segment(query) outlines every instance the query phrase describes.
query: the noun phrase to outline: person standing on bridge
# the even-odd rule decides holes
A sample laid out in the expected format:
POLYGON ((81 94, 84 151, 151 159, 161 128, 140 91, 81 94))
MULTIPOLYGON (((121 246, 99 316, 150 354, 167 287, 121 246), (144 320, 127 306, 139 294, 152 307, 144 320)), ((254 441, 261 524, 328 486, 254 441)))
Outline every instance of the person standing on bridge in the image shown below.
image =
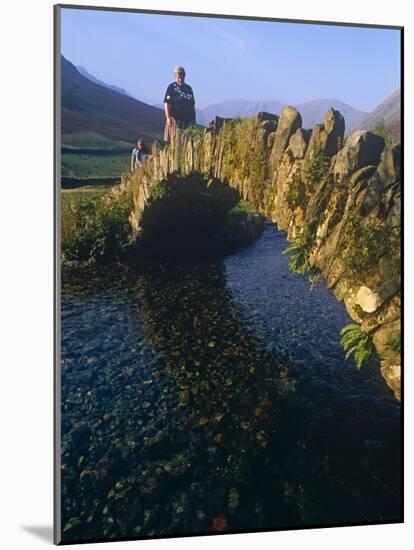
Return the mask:
POLYGON ((183 67, 177 66, 174 70, 175 82, 171 83, 167 88, 164 99, 164 105, 166 118, 166 122, 164 136, 165 141, 170 142, 174 136, 178 128, 186 128, 195 125, 195 102, 193 90, 189 85, 184 82, 186 73, 183 67))

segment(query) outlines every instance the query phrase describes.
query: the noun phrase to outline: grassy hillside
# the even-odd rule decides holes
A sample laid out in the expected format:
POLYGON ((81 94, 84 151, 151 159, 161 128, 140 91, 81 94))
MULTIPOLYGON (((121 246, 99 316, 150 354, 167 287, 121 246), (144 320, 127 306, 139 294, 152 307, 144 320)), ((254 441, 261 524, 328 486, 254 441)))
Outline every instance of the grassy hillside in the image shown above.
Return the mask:
POLYGON ((62 94, 61 124, 63 141, 71 134, 80 134, 93 132, 111 139, 111 140, 133 142, 140 136, 149 141, 161 138, 165 124, 164 115, 161 110, 93 82, 80 74, 76 67, 62 56, 61 84, 62 94))
POLYGON ((130 167, 130 152, 137 138, 143 138, 149 145, 152 141, 162 139, 164 124, 164 113, 156 108, 92 81, 81 74, 77 68, 62 56, 61 87, 62 87, 61 138, 62 156, 61 173, 63 185, 78 185, 74 179, 79 179, 79 185, 102 179, 118 177, 130 167))

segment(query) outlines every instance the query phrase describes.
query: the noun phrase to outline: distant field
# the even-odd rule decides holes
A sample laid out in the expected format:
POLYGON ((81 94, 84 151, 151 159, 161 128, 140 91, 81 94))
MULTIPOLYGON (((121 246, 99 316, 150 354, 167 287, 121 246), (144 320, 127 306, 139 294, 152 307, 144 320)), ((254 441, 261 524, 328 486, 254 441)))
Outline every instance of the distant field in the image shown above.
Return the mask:
POLYGON ((83 179, 96 178, 115 177, 119 176, 130 168, 130 155, 127 150, 124 154, 113 154, 109 153, 104 155, 100 154, 70 153, 63 153, 61 159, 61 176, 71 178, 85 178, 83 179))
MULTIPOLYGON (((89 149, 95 149, 101 151, 130 151, 134 145, 135 141, 121 140, 112 139, 95 132, 82 132, 78 133, 63 134, 61 138, 61 147, 76 150, 89 149)), ((141 134, 137 134, 136 139, 143 139, 149 147, 153 141, 161 140, 159 134, 146 133, 141 134)))
MULTIPOLYGON (((120 177, 122 173, 129 170, 130 166, 130 156, 133 144, 126 141, 114 140, 95 132, 85 132, 81 133, 67 134, 62 136, 61 149, 62 147, 61 160, 61 174, 62 178, 70 179, 89 180, 96 180, 108 178, 116 178, 120 177)), ((149 150, 153 139, 148 139, 143 141, 145 141, 149 150)), ((78 186, 75 180, 74 185, 78 186)), ((72 181, 68 185, 72 186, 72 181)))
POLYGON ((120 150, 130 151, 134 147, 132 143, 125 141, 120 141, 111 139, 95 132, 84 132, 82 133, 67 134, 62 136, 61 142, 61 146, 65 148, 80 149, 96 149, 101 151, 120 150))

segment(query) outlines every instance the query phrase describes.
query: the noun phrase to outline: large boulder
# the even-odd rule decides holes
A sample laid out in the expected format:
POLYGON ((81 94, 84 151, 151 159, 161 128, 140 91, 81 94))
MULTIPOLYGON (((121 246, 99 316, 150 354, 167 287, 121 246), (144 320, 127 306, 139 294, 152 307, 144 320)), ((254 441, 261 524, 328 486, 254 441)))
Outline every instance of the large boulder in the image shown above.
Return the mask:
POLYGON ((384 140, 382 137, 365 130, 357 130, 350 135, 342 149, 338 152, 333 169, 335 180, 339 182, 345 181, 355 172, 361 168, 370 165, 378 166, 382 151, 384 147, 384 140))
POLYGON ((309 141, 311 132, 305 129, 299 128, 291 137, 289 141, 289 149, 295 159, 300 159, 304 158, 309 141))
POLYGON ((364 312, 371 313, 378 309, 382 303, 381 297, 373 290, 363 285, 361 285, 356 294, 355 303, 361 307, 364 312))
POLYGON ((331 107, 325 115, 324 124, 324 131, 322 132, 320 137, 321 141, 320 146, 323 153, 328 156, 332 156, 336 154, 342 143, 344 137, 345 127, 345 121, 343 115, 338 111, 332 108, 331 107))
POLYGON ((333 156, 338 152, 344 136, 345 126, 344 118, 340 112, 331 108, 326 113, 323 124, 317 124, 313 129, 306 155, 306 161, 310 159, 311 155, 317 152, 329 156, 333 156))
POLYGON ((272 148, 270 158, 270 160, 273 170, 277 165, 289 143, 290 138, 302 124, 302 119, 300 114, 297 109, 291 106, 288 106, 283 109, 279 118, 278 124, 272 140, 272 148))
MULTIPOLYGON (((362 215, 366 215, 376 206, 381 202, 378 214, 382 216, 387 215, 392 210, 390 217, 390 227, 398 227, 400 224, 400 202, 398 192, 400 184, 400 144, 398 143, 390 148, 384 149, 381 155, 379 163, 369 182, 362 202, 360 207, 362 215)), ((368 166, 360 170, 367 170, 368 166)))

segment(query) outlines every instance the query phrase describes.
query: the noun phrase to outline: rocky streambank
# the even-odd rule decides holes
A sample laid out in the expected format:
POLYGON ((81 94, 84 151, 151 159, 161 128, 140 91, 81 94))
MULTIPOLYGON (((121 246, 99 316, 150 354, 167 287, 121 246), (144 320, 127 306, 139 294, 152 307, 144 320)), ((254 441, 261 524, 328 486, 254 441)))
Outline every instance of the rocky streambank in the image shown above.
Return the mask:
POLYGON ((167 147, 156 142, 140 170, 130 176, 124 177, 116 193, 132 192, 134 205, 130 217, 131 224, 137 235, 142 229, 142 219, 151 199, 153 186, 172 173, 184 175, 200 172, 226 183, 252 204, 255 209, 287 233, 296 250, 296 265, 299 272, 309 272, 314 280, 324 277, 338 300, 343 301, 350 316, 371 339, 381 359, 381 373, 399 400, 400 394, 400 222, 401 201, 400 144, 386 145, 383 138, 371 132, 358 130, 345 138, 345 125, 343 116, 333 108, 328 111, 322 124, 304 130, 300 113, 294 107, 286 107, 279 116, 261 112, 251 119, 224 119, 216 117, 206 130, 181 131, 167 147))

